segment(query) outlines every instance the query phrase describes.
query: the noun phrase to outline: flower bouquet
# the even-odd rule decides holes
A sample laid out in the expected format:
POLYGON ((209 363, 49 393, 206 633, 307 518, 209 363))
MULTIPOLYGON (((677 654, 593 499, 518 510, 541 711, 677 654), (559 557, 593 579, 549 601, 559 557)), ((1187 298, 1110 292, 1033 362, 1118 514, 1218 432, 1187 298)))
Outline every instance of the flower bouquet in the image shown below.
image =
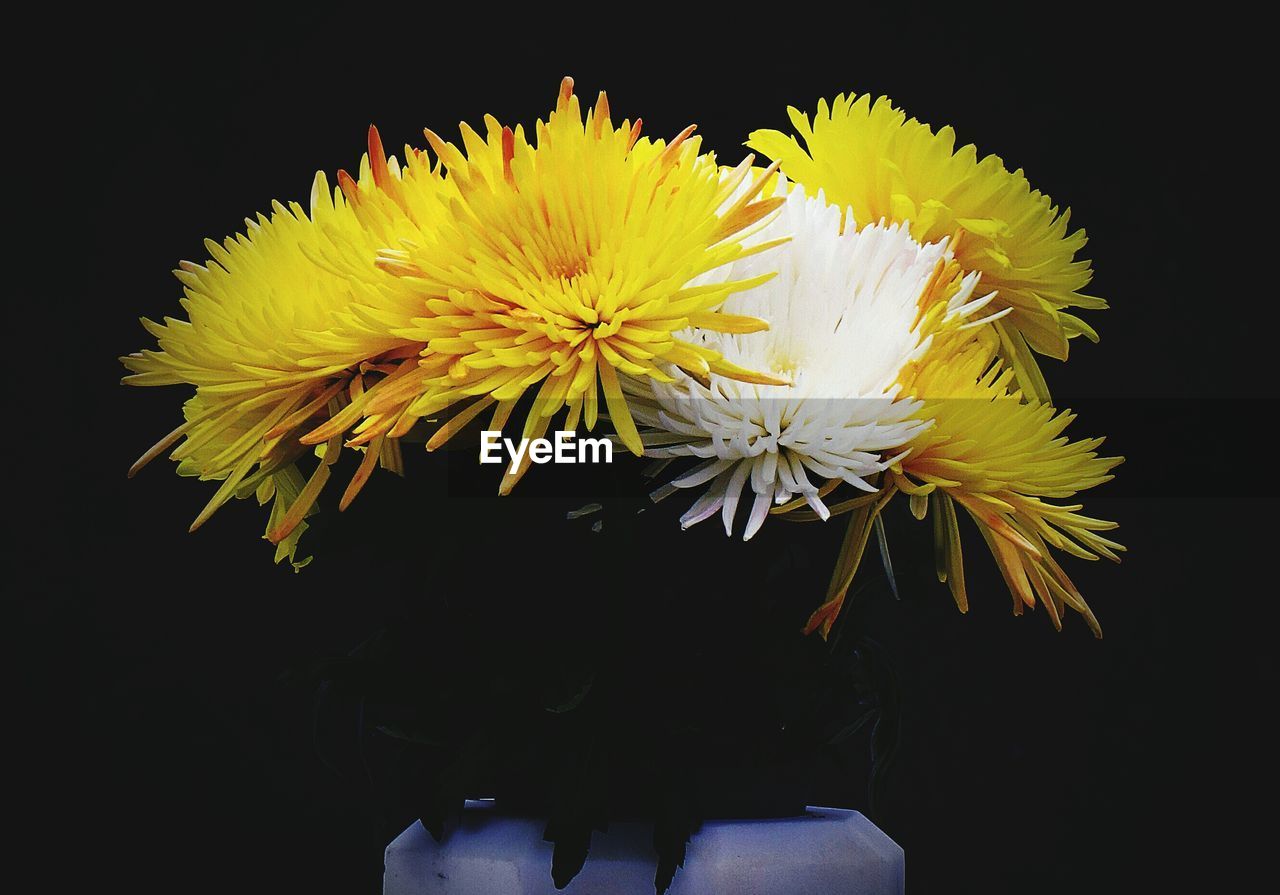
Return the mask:
MULTIPOLYGON (((1097 335, 1075 312, 1106 307, 1089 294, 1084 234, 1019 172, 906 115, 887 99, 842 94, 809 115, 789 109, 795 134, 756 130, 740 163, 724 166, 689 127, 667 140, 645 136, 639 119, 616 122, 604 92, 587 110, 566 77, 550 114, 527 131, 486 117, 480 131, 463 124, 459 144, 426 130, 426 145, 390 157, 374 127, 356 173, 316 174, 308 205, 278 202, 225 242, 206 241, 209 261, 179 264, 183 316, 142 322, 158 344, 124 358, 128 384, 186 386, 181 423, 143 455, 131 473, 167 451, 181 474, 218 483, 193 530, 235 497, 268 506, 265 537, 296 571, 311 563, 310 527, 317 547, 396 531, 422 544, 422 577, 403 617, 349 655, 317 666, 319 745, 337 767, 361 767, 394 818, 419 818, 439 838, 465 798, 481 794, 547 817, 556 885, 566 885, 585 862, 592 831, 623 815, 653 820, 659 892, 670 884, 701 818, 793 810, 794 794, 769 789, 773 770, 810 751, 868 737, 875 783, 892 753, 896 707, 890 660, 853 623, 859 587, 898 589, 886 521, 905 514, 932 528, 931 567, 963 613, 968 606, 961 528, 970 520, 1008 585, 1015 614, 1039 606, 1060 629, 1070 608, 1100 637, 1100 624, 1057 558, 1114 559, 1123 548, 1103 534, 1115 525, 1084 514, 1074 495, 1107 481, 1120 459, 1098 455, 1101 440, 1065 436, 1074 415, 1054 407, 1037 355, 1066 360, 1070 339, 1097 335), (325 507, 347 510, 377 472, 448 480, 449 498, 380 494, 376 519, 350 531, 325 507), (709 520, 717 516, 730 537, 786 529, 769 548, 713 543, 709 520), (457 500, 483 487, 503 500, 457 500), (553 500, 520 500, 531 487, 553 500)), ((370 586, 404 587, 369 568, 370 586)))

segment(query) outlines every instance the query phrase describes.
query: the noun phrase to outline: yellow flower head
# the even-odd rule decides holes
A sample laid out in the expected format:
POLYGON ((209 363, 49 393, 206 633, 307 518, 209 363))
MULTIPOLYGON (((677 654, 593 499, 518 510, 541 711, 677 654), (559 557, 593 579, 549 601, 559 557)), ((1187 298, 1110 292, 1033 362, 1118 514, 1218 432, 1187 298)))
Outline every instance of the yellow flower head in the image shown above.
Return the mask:
MULTIPOLYGON (((523 393, 536 389, 523 433, 538 438, 559 410, 569 408, 565 429, 596 424, 600 392, 620 439, 637 455, 643 450, 618 380, 618 372, 667 381, 666 364, 704 378, 712 372, 753 381, 780 382, 728 364, 718 353, 674 335, 690 325, 718 331, 749 332, 767 329, 765 321, 716 313, 727 295, 761 281, 727 281, 720 268, 748 253, 769 248, 770 242, 744 249, 742 237, 780 205, 781 199, 758 199, 762 179, 741 190, 751 168, 751 158, 725 176, 688 127, 669 143, 640 138, 640 122, 614 125, 604 93, 584 119, 570 79, 565 78, 554 113, 536 125, 534 141, 487 116, 485 136, 462 124, 462 149, 426 132, 445 172, 443 179, 404 178, 408 203, 440 208, 426 227, 380 252, 378 263, 418 305, 394 332, 426 345, 418 372, 373 389, 358 409, 378 421, 364 427, 385 427, 387 411, 401 407, 407 394, 415 398, 400 423, 439 412, 460 401, 476 399, 429 442, 433 448, 486 407, 496 404, 494 428, 499 428, 523 393)), ((502 491, 509 490, 524 469, 504 476, 502 491)), ((337 426, 312 433, 311 440, 332 435, 337 426)))
MULTIPOLYGON (((224 481, 233 473, 223 456, 230 448, 231 454, 250 453, 263 443, 262 435, 254 435, 244 442, 245 436, 259 427, 271 410, 270 406, 256 407, 228 422, 227 415, 210 414, 211 401, 198 391, 183 407, 184 418, 190 423, 177 465, 178 475, 224 481)), ((268 535, 278 528, 305 489, 305 480, 295 461, 301 456, 301 451, 289 451, 289 459, 277 457, 276 462, 258 463, 258 468, 232 488, 229 495, 241 498, 256 496, 260 505, 272 501, 267 528, 268 535)), ((308 527, 303 518, 314 513, 314 506, 298 506, 295 511, 298 521, 278 539, 275 557, 277 563, 287 559, 298 569, 307 564, 310 559, 297 560, 296 555, 299 540, 308 527)))
MULTIPOLYGON (((1062 434, 1075 416, 1033 399, 1026 399, 1014 382, 1013 370, 1003 367, 996 355, 1001 342, 990 326, 971 329, 938 329, 929 351, 899 377, 905 393, 921 401, 918 417, 931 423, 907 445, 907 453, 891 466, 880 491, 839 505, 853 516, 826 602, 813 614, 805 630, 828 633, 841 608, 877 514, 899 491, 908 495, 912 515, 923 520, 932 511, 937 578, 948 583, 960 611, 968 609, 956 505, 962 507, 975 522, 1012 593, 1015 614, 1041 603, 1059 630, 1066 605, 1083 615, 1096 636, 1102 636, 1099 623, 1076 587, 1052 555, 1050 547, 1083 559, 1116 559, 1123 547, 1097 533, 1116 528, 1115 523, 1080 515, 1081 504, 1051 504, 1108 481, 1122 459, 1097 455, 1102 438, 1071 441, 1062 434)), ((935 295, 924 294, 921 312, 927 318, 939 314, 935 295)))
MULTIPOLYGON (((267 532, 272 542, 287 542, 313 503, 342 444, 335 440, 296 501, 287 486, 297 474, 294 462, 306 452, 299 438, 361 393, 366 376, 376 379, 394 371, 404 357, 415 358, 420 346, 388 330, 386 318, 400 319, 408 310, 394 307, 400 295, 379 286, 372 258, 408 219, 386 216, 380 227, 358 218, 352 206, 318 174, 313 183, 309 214, 298 204, 273 203, 272 214, 246 220, 247 231, 220 243, 205 241, 211 259, 205 266, 183 261, 175 274, 183 284, 186 319, 167 317, 160 323, 143 319, 143 325, 157 340, 159 346, 120 359, 131 372, 123 382, 134 385, 194 385, 197 394, 185 407, 186 420, 139 459, 130 474, 182 439, 172 453, 181 473, 222 482, 191 527, 197 528, 231 497, 257 492, 264 501, 271 486, 290 509, 267 532), (361 278, 348 271, 368 267, 361 278)), ((397 469, 399 456, 381 444, 370 455, 397 469)))
POLYGON ((833 204, 850 207, 857 225, 881 221, 910 222, 913 237, 925 243, 953 236, 951 246, 963 270, 982 272, 983 288, 998 291, 997 307, 1011 308, 1011 314, 997 324, 1003 356, 1013 365, 1024 392, 1046 401, 1049 393, 1029 348, 1060 360, 1067 357, 1069 338, 1082 334, 1096 341, 1094 329, 1065 309, 1074 307, 1096 309, 1107 307, 1104 301, 1080 293, 1092 277, 1088 261, 1074 259, 1086 242, 1084 230, 1068 232, 1069 210, 1061 213, 1049 197, 1031 189, 1021 170, 1010 172, 996 155, 979 159, 973 144, 955 150, 955 134, 949 126, 936 132, 894 107, 888 98, 839 94, 831 104, 820 100, 813 120, 793 107, 787 111, 804 144, 776 130, 757 130, 746 145, 781 163, 783 173, 815 194, 820 188, 833 204))

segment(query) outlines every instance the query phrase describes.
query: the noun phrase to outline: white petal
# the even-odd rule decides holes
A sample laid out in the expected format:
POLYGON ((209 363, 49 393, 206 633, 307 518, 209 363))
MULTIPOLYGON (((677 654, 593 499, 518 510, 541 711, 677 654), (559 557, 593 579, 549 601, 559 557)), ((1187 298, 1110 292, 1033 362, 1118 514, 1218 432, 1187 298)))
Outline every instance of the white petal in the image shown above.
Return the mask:
POLYGON ((757 533, 767 517, 772 499, 772 495, 771 491, 756 494, 748 520, 744 531, 743 540, 748 541, 757 533))

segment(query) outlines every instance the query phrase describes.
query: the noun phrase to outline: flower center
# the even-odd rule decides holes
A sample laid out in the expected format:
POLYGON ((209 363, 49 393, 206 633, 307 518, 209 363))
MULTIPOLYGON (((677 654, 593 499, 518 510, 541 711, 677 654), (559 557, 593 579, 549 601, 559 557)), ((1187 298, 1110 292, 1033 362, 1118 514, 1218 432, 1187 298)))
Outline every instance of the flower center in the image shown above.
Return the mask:
POLYGON ((587 268, 587 261, 583 256, 555 259, 549 266, 549 272, 553 277, 566 279, 572 281, 585 272, 587 268))
POLYGON ((775 350, 769 360, 769 367, 771 372, 783 377, 794 380, 795 376, 804 366, 803 361, 794 357, 789 353, 775 350))

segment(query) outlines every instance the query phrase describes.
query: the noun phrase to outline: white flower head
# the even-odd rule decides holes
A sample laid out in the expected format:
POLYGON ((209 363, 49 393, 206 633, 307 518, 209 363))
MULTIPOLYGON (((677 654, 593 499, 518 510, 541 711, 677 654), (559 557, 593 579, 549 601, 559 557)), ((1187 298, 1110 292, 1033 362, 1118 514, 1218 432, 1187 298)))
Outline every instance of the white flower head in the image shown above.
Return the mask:
MULTIPOLYGON (((637 421, 650 428, 644 433, 645 455, 657 458, 697 457, 706 460, 653 494, 658 500, 678 489, 708 486, 680 521, 685 528, 720 512, 729 535, 743 488, 749 482, 754 496, 743 538, 750 539, 759 529, 771 508, 801 496, 824 521, 830 514, 818 492, 838 479, 864 491, 876 490, 866 479, 901 458, 904 446, 931 424, 917 416, 921 403, 899 393, 902 369, 928 351, 930 336, 921 334, 919 300, 950 255, 945 240, 924 246, 914 241, 906 225, 871 225, 855 230, 850 213, 832 205, 793 188, 779 214, 753 238, 762 241, 790 237, 782 246, 737 260, 727 275, 741 280, 776 270, 777 277, 726 300, 724 312, 768 319, 770 330, 743 334, 697 332, 690 336, 734 363, 788 378, 790 386, 758 385, 716 376, 701 382, 680 370, 669 370, 672 382, 626 382, 637 421)), ((970 273, 947 303, 947 319, 967 318, 995 296, 970 300, 979 275, 970 273)))

